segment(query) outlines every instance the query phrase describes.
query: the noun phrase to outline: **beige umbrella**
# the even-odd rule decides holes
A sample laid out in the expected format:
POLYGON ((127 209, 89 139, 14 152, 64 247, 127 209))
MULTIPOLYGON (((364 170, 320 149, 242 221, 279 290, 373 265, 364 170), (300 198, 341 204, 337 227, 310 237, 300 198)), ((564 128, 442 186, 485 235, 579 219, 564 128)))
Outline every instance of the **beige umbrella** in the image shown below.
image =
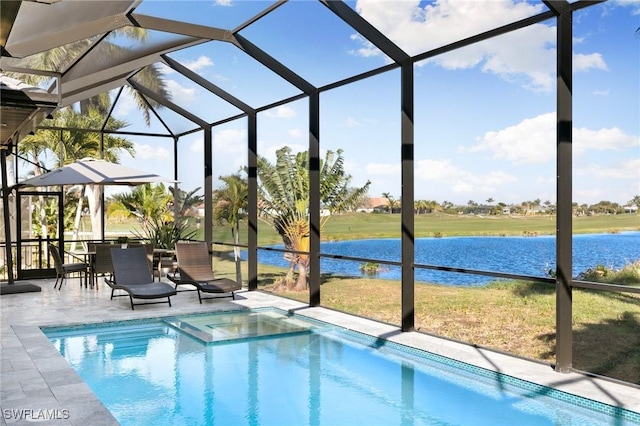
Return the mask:
POLYGON ((164 182, 175 183, 176 181, 159 175, 131 168, 114 163, 102 160, 90 159, 82 159, 46 173, 23 181, 18 183, 18 186, 41 187, 48 186, 71 185, 127 185, 131 186, 157 182, 164 182))
MULTIPOLYGON (((85 158, 38 176, 19 182, 17 187, 35 187, 79 185, 98 185, 102 186, 113 185, 122 185, 133 186, 157 182, 177 183, 177 181, 155 174, 131 168, 103 160, 85 158)), ((77 234, 82 206, 82 198, 80 198, 74 228, 74 238, 77 234)), ((72 250, 75 249, 75 241, 72 245, 72 250)))

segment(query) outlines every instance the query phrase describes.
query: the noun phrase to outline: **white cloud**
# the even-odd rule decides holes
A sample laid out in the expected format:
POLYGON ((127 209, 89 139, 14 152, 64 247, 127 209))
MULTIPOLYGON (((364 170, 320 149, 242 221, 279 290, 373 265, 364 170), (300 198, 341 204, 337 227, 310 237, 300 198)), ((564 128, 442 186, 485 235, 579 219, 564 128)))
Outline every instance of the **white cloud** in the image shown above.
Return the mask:
POLYGON ((416 161, 415 177, 416 181, 421 180, 437 182, 443 184, 450 185, 452 191, 456 193, 471 193, 476 192, 480 194, 489 194, 495 191, 497 187, 517 181, 517 177, 501 171, 489 171, 488 173, 480 174, 474 173, 460 168, 452 163, 451 160, 441 160, 425 159, 416 161))
POLYGON ((233 5, 232 2, 232 0, 214 0, 214 5, 216 6, 220 6, 229 7, 233 5))
MULTIPOLYGON (((246 130, 236 129, 226 129, 213 133, 212 138, 213 148, 215 156, 238 153, 246 151, 247 138, 247 134, 246 130)), ((204 140, 200 135, 189 143, 189 152, 204 153, 204 140)))
POLYGON ((240 153, 246 151, 247 143, 247 134, 246 130, 234 129, 227 129, 214 133, 213 138, 213 146, 214 154, 229 153, 240 153))
POLYGON ((601 55, 602 54, 596 53, 587 55, 583 54, 574 54, 573 59, 573 71, 575 72, 584 71, 592 68, 607 71, 608 67, 601 55))
POLYGON ((629 135, 617 127, 614 127, 606 129, 592 130, 584 128, 573 128, 574 153, 581 154, 588 150, 608 151, 617 151, 628 148, 635 147, 640 147, 640 137, 629 135))
MULTIPOLYGON (((180 61, 182 65, 191 70, 196 72, 201 70, 207 67, 210 67, 214 65, 213 61, 208 57, 204 55, 200 55, 196 60, 190 60, 180 61)), ((176 71, 171 68, 163 63, 159 63, 161 73, 165 75, 170 74, 176 73, 176 71)))
POLYGON ((135 151, 135 158, 140 159, 157 159, 164 160, 170 158, 169 151, 163 147, 153 146, 148 144, 144 144, 134 143, 135 151))
POLYGON ((132 111, 138 110, 138 106, 130 91, 123 91, 119 98, 116 106, 113 113, 114 117, 128 117, 132 111))
POLYGON ((548 113, 536 117, 524 120, 517 124, 498 131, 492 131, 488 132, 478 140, 478 144, 461 151, 474 152, 488 151, 493 154, 493 158, 507 160, 517 164, 529 163, 538 164, 547 162, 555 158, 555 150, 556 146, 555 137, 556 113, 548 113))
POLYGON ((355 127, 359 127, 361 124, 359 121, 352 117, 348 117, 345 121, 346 128, 347 127, 351 127, 351 128, 355 127))
POLYGON ((638 183, 638 188, 640 191, 640 158, 636 158, 611 165, 605 166, 592 164, 575 170, 575 174, 578 176, 586 176, 600 180, 605 179, 626 179, 633 180, 638 183))
POLYGON ((296 111, 292 108, 286 105, 282 105, 270 110, 265 111, 265 116, 272 118, 283 118, 287 119, 291 118, 296 117, 296 111))
MULTIPOLYGON (((464 0, 440 0, 428 3, 421 7, 419 0, 401 1, 357 0, 356 10, 366 19, 409 54, 413 55, 433 49, 536 14, 544 10, 543 3, 534 4, 521 1, 502 0, 485 2, 464 0)), ((509 81, 520 81, 524 87, 536 91, 548 91, 554 88, 556 30, 554 26, 535 24, 525 28, 432 58, 425 62, 435 63, 446 69, 462 69, 480 66, 482 71, 496 74, 509 81)), ((576 70, 584 70, 594 68, 606 70, 606 65, 601 54, 575 54, 576 70)), ((362 47, 352 53, 365 57, 383 55, 380 51, 359 36, 350 37, 362 47)))
POLYGON ((183 86, 175 80, 167 79, 166 78, 165 82, 167 90, 171 95, 173 101, 178 104, 183 103, 189 103, 195 100, 196 88, 183 86))
POLYGON ((204 68, 209 67, 214 65, 213 61, 207 56, 201 55, 196 60, 190 61, 186 61, 182 64, 192 71, 199 71, 204 68))
MULTIPOLYGON (((461 152, 476 152, 487 151, 493 154, 491 158, 510 161, 516 164, 540 164, 548 162, 554 159, 556 154, 556 113, 549 113, 523 120, 519 123, 501 130, 488 132, 478 140, 477 144, 469 148, 462 148, 461 152)), ((573 142, 573 151, 575 155, 582 155, 589 151, 611 151, 625 149, 631 147, 640 146, 640 137, 629 135, 616 127, 593 130, 583 128, 574 128, 572 132, 573 142)))
POLYGON ((400 174, 401 167, 400 164, 373 163, 368 163, 365 168, 367 174, 373 177, 378 176, 395 176, 400 174))
POLYGON ((300 138, 304 136, 304 132, 301 129, 295 128, 288 130, 289 137, 290 136, 293 138, 300 138))

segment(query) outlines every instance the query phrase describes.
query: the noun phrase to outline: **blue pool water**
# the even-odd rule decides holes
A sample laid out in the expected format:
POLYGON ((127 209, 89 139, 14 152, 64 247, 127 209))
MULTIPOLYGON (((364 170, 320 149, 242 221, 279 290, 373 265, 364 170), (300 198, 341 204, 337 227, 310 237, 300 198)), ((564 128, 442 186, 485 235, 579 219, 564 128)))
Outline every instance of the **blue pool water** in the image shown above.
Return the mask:
POLYGON ((256 310, 119 322, 88 326, 42 329, 50 340, 122 425, 492 425, 640 425, 640 414, 592 401, 435 355, 319 322, 311 321, 273 309, 256 310))

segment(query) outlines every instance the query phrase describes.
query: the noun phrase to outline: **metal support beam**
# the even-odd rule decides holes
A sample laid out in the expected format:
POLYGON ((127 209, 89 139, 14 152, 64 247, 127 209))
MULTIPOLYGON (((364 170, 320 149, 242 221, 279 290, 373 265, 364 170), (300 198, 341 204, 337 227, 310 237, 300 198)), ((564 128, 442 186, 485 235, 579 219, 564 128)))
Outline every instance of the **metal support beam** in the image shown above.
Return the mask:
POLYGON ((258 214, 257 159, 257 116, 255 112, 248 114, 248 166, 247 170, 248 174, 248 270, 248 290, 257 290, 258 276, 258 270, 257 266, 258 262, 257 250, 258 242, 258 214))
POLYGON ((315 93, 309 97, 309 210, 309 227, 310 235, 309 254, 310 258, 308 280, 309 278, 309 306, 320 306, 320 271, 320 207, 320 145, 319 141, 320 115, 320 106, 319 93, 315 93))
POLYGON ((204 239, 210 248, 213 239, 213 188, 212 165, 212 128, 208 126, 203 127, 204 139, 204 202, 205 206, 204 231, 204 239))
POLYGON ((176 113, 198 125, 204 129, 211 126, 206 121, 172 102, 164 98, 152 90, 137 83, 131 79, 127 81, 134 89, 176 113))
POLYGON ((414 214, 413 208, 414 204, 414 76, 413 65, 412 61, 406 61, 401 68, 401 177, 402 181, 401 198, 401 248, 402 270, 401 276, 402 312, 402 318, 401 327, 403 331, 413 331, 415 323, 414 278, 414 214))
POLYGON ((5 241, 5 250, 6 256, 5 263, 7 270, 8 284, 14 284, 12 251, 11 228, 10 230, 11 224, 9 207, 9 194, 10 192, 8 183, 7 164, 7 154, 9 146, 3 146, 0 150, 0 163, 1 169, 3 214, 5 241))
POLYGON ((319 0, 323 4, 341 19, 379 49, 387 56, 396 63, 404 63, 409 59, 409 55, 406 53, 360 15, 352 8, 342 1, 319 0))
POLYGON ((570 372, 572 368, 572 291, 571 287, 572 277, 572 15, 570 8, 566 7, 561 12, 557 19, 557 164, 557 207, 556 230, 556 266, 557 270, 556 291, 556 371, 564 373, 570 372))

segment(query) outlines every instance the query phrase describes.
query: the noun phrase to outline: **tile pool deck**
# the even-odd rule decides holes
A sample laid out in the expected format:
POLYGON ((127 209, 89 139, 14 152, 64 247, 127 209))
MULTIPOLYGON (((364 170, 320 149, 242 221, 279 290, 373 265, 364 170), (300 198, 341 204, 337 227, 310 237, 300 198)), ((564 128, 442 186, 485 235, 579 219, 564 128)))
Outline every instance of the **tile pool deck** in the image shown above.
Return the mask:
POLYGON ((118 425, 116 420, 40 331, 39 326, 69 325, 236 309, 240 308, 275 307, 332 323, 354 330, 425 350, 560 390, 634 411, 640 412, 640 387, 622 384, 575 373, 557 374, 547 365, 529 361, 418 333, 403 333, 396 327, 322 308, 310 308, 300 303, 261 292, 240 291, 235 301, 228 298, 199 304, 196 292, 183 292, 172 298, 172 308, 165 304, 140 306, 131 311, 128 296, 110 300, 110 289, 101 287, 99 291, 80 288, 78 279, 69 279, 61 291, 53 290, 53 280, 38 280, 32 282, 42 287, 42 292, 0 296, 0 391, 1 425, 31 424, 33 419, 18 419, 16 414, 39 416, 43 410, 60 418, 45 423, 60 425, 118 425))

